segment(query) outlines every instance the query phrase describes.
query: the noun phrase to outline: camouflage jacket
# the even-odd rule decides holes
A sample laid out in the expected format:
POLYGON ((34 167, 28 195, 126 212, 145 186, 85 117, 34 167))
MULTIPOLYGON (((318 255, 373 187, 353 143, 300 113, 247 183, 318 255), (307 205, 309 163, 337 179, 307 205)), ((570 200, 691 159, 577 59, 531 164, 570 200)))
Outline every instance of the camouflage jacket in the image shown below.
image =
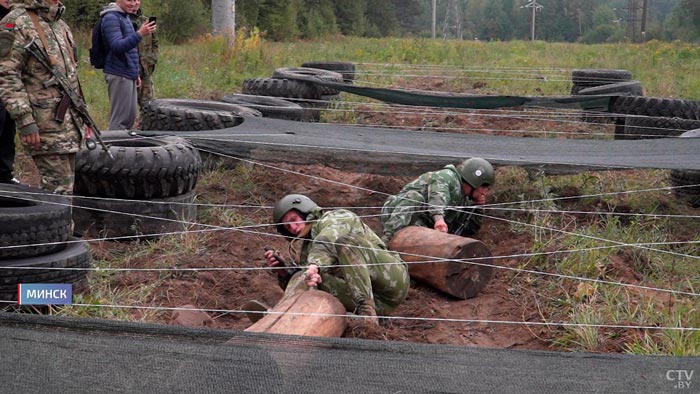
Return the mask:
POLYGON ((321 269, 327 266, 337 264, 336 243, 343 243, 343 238, 352 237, 359 237, 363 238, 378 249, 387 250, 386 246, 376 233, 371 229, 353 212, 343 209, 334 210, 323 213, 321 209, 317 208, 309 213, 306 221, 315 221, 311 229, 310 238, 304 241, 301 251, 300 260, 304 265, 315 264, 321 269))
MULTIPOLYGON (((150 35, 143 37, 138 46, 139 59, 140 63, 140 72, 142 77, 153 74, 158 59, 159 51, 159 42, 157 33, 153 32, 150 35)), ((148 17, 142 14, 141 14, 140 9, 138 15, 129 14, 129 17, 134 25, 135 30, 138 30, 138 28, 148 21, 148 17)))
POLYGON ((75 90, 80 91, 75 55, 76 51, 75 41, 67 24, 54 16, 61 14, 45 6, 38 6, 35 1, 25 0, 24 4, 14 3, 11 11, 0 22, 0 98, 5 105, 7 111, 16 122, 16 126, 22 135, 31 134, 38 131, 42 142, 38 151, 28 146, 29 154, 76 152, 83 137, 82 122, 72 109, 67 111, 63 124, 53 119, 61 99, 60 86, 51 82, 52 76, 25 48, 33 39, 42 47, 45 47, 28 12, 34 12, 38 17, 39 27, 43 30, 48 48, 44 48, 58 71, 66 76, 75 90))
POLYGON ((423 196, 423 201, 416 201, 415 205, 428 204, 424 215, 432 217, 439 215, 443 215, 446 222, 450 223, 461 213, 455 210, 446 208, 452 206, 467 206, 472 205, 472 201, 463 193, 461 185, 461 178, 454 165, 447 165, 444 169, 425 173, 406 185, 397 196, 396 202, 401 200, 400 196, 411 192, 415 192, 423 196))

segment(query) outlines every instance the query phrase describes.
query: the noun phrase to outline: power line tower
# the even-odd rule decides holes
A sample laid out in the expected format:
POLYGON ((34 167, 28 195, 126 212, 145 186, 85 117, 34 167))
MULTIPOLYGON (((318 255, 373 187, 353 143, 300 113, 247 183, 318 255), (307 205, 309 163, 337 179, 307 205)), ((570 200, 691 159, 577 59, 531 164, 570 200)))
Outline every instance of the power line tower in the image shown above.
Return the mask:
POLYGON ((627 5, 623 8, 627 13, 627 20, 626 33, 628 38, 633 42, 639 42, 641 34, 639 26, 641 18, 640 14, 642 9, 639 3, 639 0, 627 0, 627 5))
POLYGON ((463 28, 462 5, 462 0, 449 0, 447 5, 443 27, 443 38, 446 39, 450 36, 459 39, 463 39, 463 28))

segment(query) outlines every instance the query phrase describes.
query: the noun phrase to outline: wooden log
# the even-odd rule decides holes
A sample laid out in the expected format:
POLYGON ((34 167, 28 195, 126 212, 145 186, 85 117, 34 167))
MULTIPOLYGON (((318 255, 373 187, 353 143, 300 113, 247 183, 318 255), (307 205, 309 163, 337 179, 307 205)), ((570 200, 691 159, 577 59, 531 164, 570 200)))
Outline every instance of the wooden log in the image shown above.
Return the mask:
POLYGON ((308 288, 301 277, 302 272, 298 272, 291 278, 284 295, 277 305, 271 309, 267 315, 244 331, 308 336, 327 337, 341 337, 345 330, 347 325, 345 317, 346 310, 340 301, 332 295, 324 291, 308 288))
POLYGON ((446 293, 461 299, 466 299, 474 297, 485 287, 492 277, 492 267, 479 264, 492 264, 490 250, 483 242, 474 239, 440 232, 429 228, 414 226, 409 226, 397 232, 388 245, 389 249, 399 252, 403 260, 408 262, 409 272, 411 277, 446 293), (480 258, 473 264, 464 261, 472 258, 480 258), (434 262, 426 262, 432 260, 439 260, 434 262))

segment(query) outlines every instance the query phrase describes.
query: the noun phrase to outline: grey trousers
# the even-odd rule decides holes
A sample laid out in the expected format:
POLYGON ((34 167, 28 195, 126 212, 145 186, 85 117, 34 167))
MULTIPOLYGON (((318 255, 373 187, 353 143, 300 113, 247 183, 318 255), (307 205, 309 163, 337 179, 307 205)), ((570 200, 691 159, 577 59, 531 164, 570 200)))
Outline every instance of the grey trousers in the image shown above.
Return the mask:
POLYGON ((108 93, 111 107, 110 112, 109 130, 116 130, 131 129, 135 121, 137 113, 137 89, 136 87, 137 81, 111 74, 105 74, 105 78, 108 88, 108 93))

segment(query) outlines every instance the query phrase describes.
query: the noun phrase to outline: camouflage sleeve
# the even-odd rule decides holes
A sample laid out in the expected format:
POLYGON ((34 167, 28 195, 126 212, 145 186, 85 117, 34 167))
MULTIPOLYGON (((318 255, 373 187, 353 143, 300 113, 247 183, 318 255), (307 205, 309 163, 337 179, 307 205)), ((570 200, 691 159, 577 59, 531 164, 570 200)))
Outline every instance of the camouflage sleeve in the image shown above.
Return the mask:
MULTIPOLYGON (((143 69, 147 70, 147 73, 152 73, 157 62, 159 51, 159 41, 157 32, 154 32, 148 36, 144 37, 139 45, 139 50, 140 62, 143 69)), ((142 15, 137 22, 141 24, 148 22, 148 16, 142 15)))
POLYGON ((354 213, 346 210, 336 210, 328 213, 319 220, 312 230, 312 243, 307 258, 307 264, 316 264, 321 268, 337 264, 337 255, 336 246, 342 238, 350 234, 356 228, 362 228, 362 223, 354 213))
POLYGON ((0 63, 0 98, 5 105, 7 113, 15 120, 17 128, 21 130, 34 129, 36 125, 28 93, 22 80, 22 70, 27 59, 27 54, 24 47, 27 43, 27 39, 19 27, 22 22, 19 17, 15 20, 5 18, 0 29, 0 63))
POLYGON ((427 201, 430 206, 430 212, 431 216, 444 215, 445 206, 451 205, 452 198, 455 192, 454 188, 455 178, 451 170, 441 170, 433 173, 428 182, 427 189, 427 201))
POLYGON ((154 32, 151 36, 152 36, 151 49, 151 55, 150 62, 151 60, 151 65, 155 66, 157 62, 159 55, 159 43, 158 34, 154 32))

